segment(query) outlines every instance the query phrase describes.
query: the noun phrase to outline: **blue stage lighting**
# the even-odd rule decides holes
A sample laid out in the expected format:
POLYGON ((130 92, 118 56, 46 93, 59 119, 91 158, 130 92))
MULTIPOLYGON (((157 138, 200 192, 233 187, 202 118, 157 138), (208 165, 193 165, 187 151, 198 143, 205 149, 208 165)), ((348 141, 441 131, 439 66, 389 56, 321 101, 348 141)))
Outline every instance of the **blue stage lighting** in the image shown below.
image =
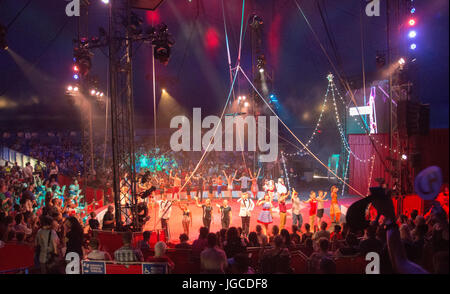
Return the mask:
POLYGON ((415 50, 417 46, 414 42, 413 44, 410 45, 410 48, 411 50, 415 50))
POLYGON ((79 78, 78 74, 74 74, 73 78, 76 80, 80 79, 79 78))
POLYGON ((408 35, 409 38, 415 38, 417 34, 418 33, 414 30, 413 30, 409 32, 408 35))

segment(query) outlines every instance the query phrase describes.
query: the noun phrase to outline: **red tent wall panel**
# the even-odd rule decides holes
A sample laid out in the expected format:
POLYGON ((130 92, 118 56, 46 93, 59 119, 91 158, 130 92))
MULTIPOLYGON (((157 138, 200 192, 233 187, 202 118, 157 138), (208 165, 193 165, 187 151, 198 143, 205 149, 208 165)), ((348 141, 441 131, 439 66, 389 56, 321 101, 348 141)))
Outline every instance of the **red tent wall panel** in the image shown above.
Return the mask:
POLYGON ((382 148, 380 142, 381 143, 388 145, 389 138, 388 134, 373 134, 372 137, 380 143, 375 143, 378 151, 383 158, 382 159, 374 148, 367 135, 353 134, 355 135, 349 135, 349 144, 352 151, 356 154, 358 158, 365 160, 375 156, 375 161, 372 174, 370 186, 368 180, 369 182, 370 173, 372 165, 371 161, 365 162, 361 162, 351 155, 349 165, 349 185, 353 187, 354 189, 349 188, 349 194, 358 195, 357 191, 366 196, 369 187, 377 184, 375 180, 377 178, 384 178, 389 184, 390 176, 386 172, 382 160, 387 161, 385 160, 389 155, 389 149, 382 148))
POLYGON ((420 171, 419 169, 417 173, 429 166, 435 165, 440 167, 442 171, 443 176, 443 180, 445 183, 449 183, 449 128, 445 129, 431 129, 429 133, 426 137, 421 137, 418 141, 418 146, 421 157, 420 171))

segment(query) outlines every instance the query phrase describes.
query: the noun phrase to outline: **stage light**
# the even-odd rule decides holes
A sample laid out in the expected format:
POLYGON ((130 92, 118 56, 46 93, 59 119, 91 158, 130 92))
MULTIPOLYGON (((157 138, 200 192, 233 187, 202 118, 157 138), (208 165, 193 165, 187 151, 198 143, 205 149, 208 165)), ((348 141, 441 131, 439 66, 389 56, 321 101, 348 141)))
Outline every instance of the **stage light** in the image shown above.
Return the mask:
POLYGON ((90 92, 91 95, 94 96, 96 92, 93 88, 90 92))
POLYGON ((73 87, 72 86, 68 86, 67 90, 70 91, 74 90, 73 89, 73 87))
POLYGON ((75 87, 74 86, 73 91, 78 92, 79 90, 79 88, 77 87, 75 87))
POLYGON ((100 96, 100 92, 98 90, 96 93, 96 96, 100 96))
POLYGON ((109 4, 109 0, 103 0, 101 1, 105 4, 109 4))
POLYGON ((166 89, 164 87, 162 90, 162 93, 165 93, 163 94, 167 93, 166 89))
POLYGON ((79 71, 79 67, 76 65, 73 66, 73 71, 78 72, 79 71))
POLYGON ((414 26, 416 22, 414 19, 410 19, 408 23, 409 23, 410 26, 414 26))
POLYGON ((417 46, 414 42, 413 44, 410 45, 410 48, 411 50, 415 50, 417 46))
POLYGON ((413 30, 409 32, 408 35, 409 38, 415 38, 417 34, 418 33, 414 30, 413 30))
POLYGON ((407 156, 408 155, 404 154, 401 156, 402 160, 407 160, 407 156))
POLYGON ((262 68, 260 68, 259 71, 260 73, 264 73, 264 69, 262 68))
POLYGON ((76 81, 77 80, 79 79, 79 75, 78 74, 74 74, 73 77, 76 81))
POLYGON ((404 58, 400 58, 398 61, 399 64, 402 65, 406 63, 404 62, 406 62, 404 58))
POLYGON ((244 107, 248 107, 249 105, 248 101, 247 103, 246 101, 244 104, 244 107))
POLYGON ((414 14, 416 10, 414 7, 413 7, 410 12, 412 13, 410 14, 414 14))
POLYGON ((242 99, 245 100, 246 98, 246 96, 243 96, 242 99))

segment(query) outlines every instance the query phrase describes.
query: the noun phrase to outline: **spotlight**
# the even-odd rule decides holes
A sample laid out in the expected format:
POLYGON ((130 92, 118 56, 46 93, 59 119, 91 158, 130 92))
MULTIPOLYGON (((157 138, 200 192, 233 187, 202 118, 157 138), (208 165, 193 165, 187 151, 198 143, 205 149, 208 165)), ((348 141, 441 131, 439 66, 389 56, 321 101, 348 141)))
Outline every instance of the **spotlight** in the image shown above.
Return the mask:
POLYGON ((73 77, 76 81, 77 80, 79 79, 79 75, 78 74, 74 74, 73 77))
POLYGON ((73 91, 78 92, 79 90, 79 88, 77 87, 75 87, 74 86, 73 91))
POLYGON ((104 95, 104 93, 102 91, 100 94, 100 97, 103 97, 104 95))
POLYGON ((67 90, 70 91, 74 90, 73 89, 73 87, 72 86, 68 86, 67 90))
POLYGON ((96 96, 100 96, 100 92, 98 90, 96 93, 96 96))
POLYGON ((260 68, 259 71, 260 73, 264 73, 264 69, 262 68, 260 68))
POLYGON ((105 4, 109 4, 109 0, 103 0, 101 1, 105 4))
POLYGON ((405 64, 405 59, 404 58, 400 58, 398 62, 400 65, 401 65, 405 64))
POLYGON ((413 30, 409 32, 408 35, 409 38, 415 38, 417 34, 418 33, 414 30, 413 30))
POLYGON ((410 45, 410 48, 411 50, 415 50, 417 46, 414 42, 413 44, 410 45))
POLYGON ((79 71, 79 67, 76 65, 73 66, 73 71, 78 72, 79 71))
POLYGON ((405 154, 404 153, 401 157, 402 160, 407 160, 407 155, 405 154))
POLYGON ((416 22, 414 19, 410 19, 408 23, 409 23, 410 26, 414 26, 416 22))
POLYGON ((246 98, 246 96, 243 96, 242 99, 245 100, 246 98))
POLYGON ((246 101, 244 104, 244 107, 248 107, 249 105, 248 101, 247 103, 246 101))
POLYGON ((93 97, 96 93, 96 92, 93 88, 90 92, 90 93, 93 97))
POLYGON ((167 93, 166 89, 164 87, 162 90, 162 93, 165 93, 163 94, 167 93))
POLYGON ((414 7, 413 7, 410 12, 412 13, 410 14, 414 14, 416 10, 414 7))

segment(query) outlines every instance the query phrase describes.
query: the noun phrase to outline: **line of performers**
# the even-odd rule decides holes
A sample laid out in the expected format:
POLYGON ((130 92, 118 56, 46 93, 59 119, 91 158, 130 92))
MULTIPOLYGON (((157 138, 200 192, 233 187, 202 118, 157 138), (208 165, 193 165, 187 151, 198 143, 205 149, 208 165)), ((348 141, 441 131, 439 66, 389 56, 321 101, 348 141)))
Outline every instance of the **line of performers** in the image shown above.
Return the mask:
MULTIPOLYGON (((305 201, 300 200, 297 193, 294 189, 288 192, 281 178, 275 186, 278 194, 278 206, 276 209, 273 204, 273 194, 275 190, 267 189, 263 197, 255 202, 250 198, 250 193, 244 190, 236 201, 240 204, 239 215, 241 222, 243 234, 247 236, 250 230, 250 219, 255 206, 263 206, 256 221, 262 226, 264 234, 268 233, 269 225, 273 223, 273 213, 278 211, 280 219, 279 227, 282 229, 286 226, 287 210, 286 200, 291 194, 293 225, 302 226, 303 222, 301 211, 303 207, 302 202, 309 205, 309 225, 316 230, 317 225, 321 223, 324 213, 324 202, 331 200, 330 211, 330 215, 332 223, 339 223, 341 214, 338 202, 337 195, 338 189, 335 185, 331 187, 331 199, 326 199, 327 192, 318 191, 318 195, 313 191, 310 192, 309 199, 305 201)), ((182 213, 182 224, 184 233, 189 236, 190 227, 192 226, 192 213, 187 202, 182 202, 177 198, 173 198, 169 200, 166 193, 162 193, 160 200, 155 201, 159 208, 158 213, 162 228, 165 232, 168 239, 170 239, 169 220, 174 205, 180 209, 182 213)), ((213 221, 213 216, 214 206, 209 198, 204 201, 195 196, 194 198, 196 207, 202 208, 202 218, 203 226, 209 229, 213 221)), ((232 210, 228 202, 233 200, 230 196, 229 199, 223 198, 222 203, 215 205, 220 213, 221 226, 224 230, 229 228, 232 220, 232 210)))

